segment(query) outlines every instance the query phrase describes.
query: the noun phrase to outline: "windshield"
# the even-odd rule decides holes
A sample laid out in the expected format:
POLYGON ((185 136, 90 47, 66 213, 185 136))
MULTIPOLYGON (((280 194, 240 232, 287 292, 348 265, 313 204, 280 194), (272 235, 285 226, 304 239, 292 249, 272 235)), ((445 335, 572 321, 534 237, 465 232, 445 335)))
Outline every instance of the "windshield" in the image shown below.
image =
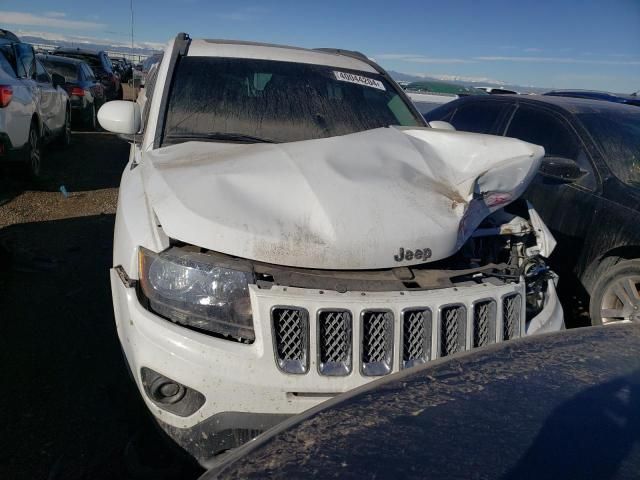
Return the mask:
POLYGON ((621 106, 617 108, 605 108, 601 110, 579 113, 577 115, 583 123, 603 152, 605 160, 615 175, 622 181, 631 186, 640 187, 640 108, 629 106, 621 106))
POLYGON ((41 62, 45 67, 50 74, 57 73, 65 78, 65 82, 70 83, 76 82, 78 78, 78 73, 76 65, 74 64, 63 62, 54 62, 46 60, 41 60, 41 62))
POLYGON ((380 75, 326 66, 277 61, 230 58, 200 57, 186 57, 181 60, 176 71, 169 102, 164 134, 164 143, 175 143, 195 137, 214 138, 218 134, 250 137, 275 142, 288 142, 337 136, 391 125, 414 126, 421 124, 392 85, 380 75))
POLYGON ((82 60, 89 64, 93 69, 99 68, 101 71, 102 67, 102 63, 100 59, 97 55, 84 54, 68 53, 59 53, 58 55, 77 59, 82 60))

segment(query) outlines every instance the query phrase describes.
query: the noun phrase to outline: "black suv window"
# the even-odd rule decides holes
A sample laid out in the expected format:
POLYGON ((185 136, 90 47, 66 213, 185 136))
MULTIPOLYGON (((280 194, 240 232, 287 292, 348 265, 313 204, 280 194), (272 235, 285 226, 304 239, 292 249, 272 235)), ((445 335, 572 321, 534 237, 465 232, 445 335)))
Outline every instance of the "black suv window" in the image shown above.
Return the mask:
POLYGON ((63 62, 58 62, 50 60, 42 60, 42 63, 46 68, 49 73, 55 73, 60 75, 64 77, 66 82, 73 82, 77 81, 78 77, 78 73, 76 65, 71 63, 63 62))
POLYGON ((90 81, 94 81, 96 80, 92 70, 91 70, 89 66, 83 63, 82 65, 81 63, 81 67, 84 73, 86 80, 90 81))
POLYGON ((50 83, 51 81, 49 74, 45 68, 40 61, 36 60, 36 71, 35 80, 40 83, 50 83))
POLYGON ((106 54, 102 53, 100 55, 102 62, 103 68, 107 73, 113 72, 113 67, 112 63, 110 59, 106 54))
POLYGON ((487 134, 494 132, 500 119, 508 104, 501 102, 493 102, 483 101, 481 102, 464 104, 457 108, 450 121, 448 120, 457 130, 470 132, 487 134))
POLYGON ((577 136, 562 119, 550 111, 534 108, 521 104, 516 111, 505 135, 531 143, 543 146, 545 150, 545 156, 557 156, 572 159, 588 174, 576 183, 586 188, 594 189, 596 186, 593 168, 586 152, 577 136))
POLYGON ((506 132, 506 136, 515 138, 545 147, 545 154, 549 156, 558 156, 577 160, 581 150, 580 144, 575 134, 553 113, 521 105, 516 112, 506 132))
POLYGON ((603 102, 599 109, 593 108, 577 114, 578 117, 589 132, 602 151, 604 159, 615 175, 626 184, 636 187, 640 187, 640 108, 632 106, 619 106, 614 104, 608 105, 609 102, 603 102))
POLYGON ((55 52, 54 54, 77 59, 81 60, 87 63, 98 76, 106 71, 104 66, 100 55, 96 54, 90 54, 71 52, 68 53, 64 51, 60 52, 55 52))
POLYGON ((15 44, 16 56, 16 68, 18 76, 22 78, 33 78, 35 71, 35 57, 33 49, 31 45, 19 43, 20 44, 15 44))

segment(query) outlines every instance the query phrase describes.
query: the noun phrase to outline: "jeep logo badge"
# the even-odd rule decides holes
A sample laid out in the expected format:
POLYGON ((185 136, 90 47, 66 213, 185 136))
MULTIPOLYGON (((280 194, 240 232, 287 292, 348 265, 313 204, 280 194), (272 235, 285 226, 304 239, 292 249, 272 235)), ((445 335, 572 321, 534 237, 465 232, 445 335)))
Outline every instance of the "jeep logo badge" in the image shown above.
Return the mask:
POLYGON ((427 260, 432 256, 432 252, 430 248, 418 249, 414 251, 410 250, 406 250, 401 246, 397 255, 394 255, 394 260, 397 262, 414 260, 421 260, 419 259, 427 260))

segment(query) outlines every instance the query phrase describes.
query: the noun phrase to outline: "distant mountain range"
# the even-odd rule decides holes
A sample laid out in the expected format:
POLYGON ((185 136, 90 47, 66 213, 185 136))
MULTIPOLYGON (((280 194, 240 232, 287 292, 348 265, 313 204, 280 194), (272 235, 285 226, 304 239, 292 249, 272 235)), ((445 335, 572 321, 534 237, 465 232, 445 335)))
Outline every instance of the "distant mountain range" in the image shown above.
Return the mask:
POLYGON ((549 91, 549 88, 541 88, 528 86, 514 85, 499 81, 487 78, 469 77, 450 75, 426 75, 408 74, 389 70, 388 72, 394 80, 404 82, 413 82, 429 80, 435 81, 439 81, 466 86, 477 87, 491 87, 504 88, 522 93, 541 93, 549 91))
POLYGON ((43 33, 39 35, 32 33, 25 33, 17 31, 16 33, 23 42, 34 44, 38 46, 65 47, 76 47, 89 50, 99 50, 116 51, 120 53, 132 55, 148 56, 158 52, 162 48, 162 44, 157 44, 145 42, 136 42, 132 49, 131 45, 123 42, 112 42, 105 40, 100 40, 87 37, 80 37, 66 36, 43 33))

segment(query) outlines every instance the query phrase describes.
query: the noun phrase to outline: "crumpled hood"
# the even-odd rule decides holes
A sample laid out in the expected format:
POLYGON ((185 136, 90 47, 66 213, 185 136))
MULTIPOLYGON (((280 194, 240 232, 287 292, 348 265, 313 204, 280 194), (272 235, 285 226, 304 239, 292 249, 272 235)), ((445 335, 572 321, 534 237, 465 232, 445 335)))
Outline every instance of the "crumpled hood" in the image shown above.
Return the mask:
POLYGON ((543 148, 514 139, 424 128, 380 128, 344 136, 282 144, 242 144, 189 142, 149 152, 141 167, 149 203, 167 236, 181 241, 226 254, 273 264, 322 269, 376 269, 410 265, 443 259, 455 253, 486 215, 521 195, 535 174, 544 153, 543 148), (421 252, 418 259, 399 255, 399 249, 421 252))

